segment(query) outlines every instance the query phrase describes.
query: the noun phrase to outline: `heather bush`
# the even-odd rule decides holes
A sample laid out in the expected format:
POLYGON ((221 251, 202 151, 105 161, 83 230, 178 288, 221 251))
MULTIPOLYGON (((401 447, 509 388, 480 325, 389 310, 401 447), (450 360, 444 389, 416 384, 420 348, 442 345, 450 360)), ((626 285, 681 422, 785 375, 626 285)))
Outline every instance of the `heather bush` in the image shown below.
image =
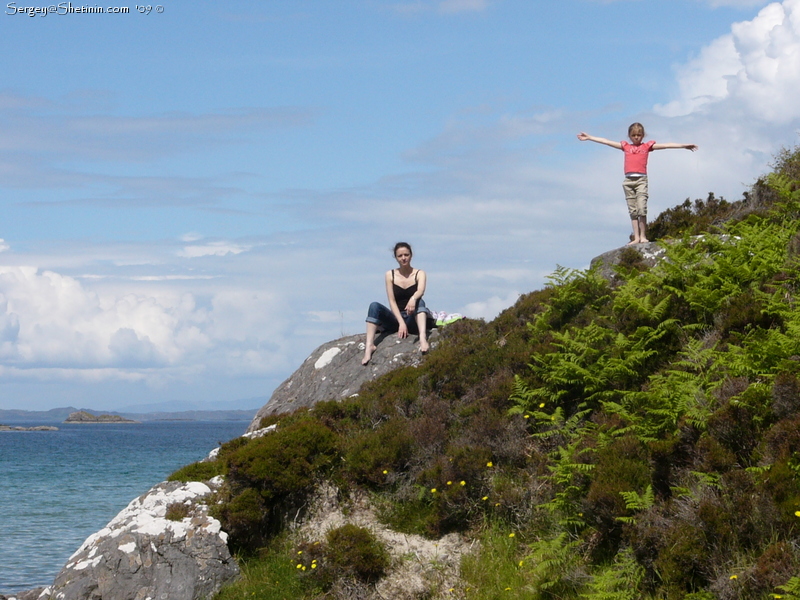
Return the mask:
POLYGON ((319 478, 328 470, 339 455, 339 440, 335 433, 317 421, 304 417, 268 435, 250 440, 226 456, 228 470, 227 485, 228 502, 214 508, 230 538, 231 546, 245 553, 254 551, 267 540, 269 535, 278 531, 283 523, 286 514, 300 509, 319 478))
POLYGON ((293 552, 293 560, 301 577, 310 578, 317 582, 322 589, 329 590, 340 580, 352 580, 359 584, 374 584, 384 575, 391 562, 389 554, 382 543, 367 529, 351 524, 346 524, 328 532, 324 541, 304 542, 298 545, 293 552))

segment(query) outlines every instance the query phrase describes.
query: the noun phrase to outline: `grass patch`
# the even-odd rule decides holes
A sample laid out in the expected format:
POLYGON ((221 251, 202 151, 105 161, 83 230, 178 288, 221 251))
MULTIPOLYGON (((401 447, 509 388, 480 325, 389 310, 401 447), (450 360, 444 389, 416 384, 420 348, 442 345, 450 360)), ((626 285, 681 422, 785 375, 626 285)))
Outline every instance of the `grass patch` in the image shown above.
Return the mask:
POLYGON ((241 600, 245 599, 262 600, 309 600, 319 597, 321 590, 316 582, 309 578, 300 576, 296 561, 292 554, 293 548, 285 533, 272 540, 268 547, 261 549, 258 555, 244 561, 239 561, 243 573, 238 580, 220 591, 214 600, 241 600))
POLYGON ((514 600, 528 600, 532 597, 526 573, 524 558, 526 547, 520 544, 516 536, 512 537, 506 525, 495 521, 479 537, 481 551, 463 557, 461 567, 461 575, 465 585, 465 597, 469 600, 495 600, 499 598, 514 600))

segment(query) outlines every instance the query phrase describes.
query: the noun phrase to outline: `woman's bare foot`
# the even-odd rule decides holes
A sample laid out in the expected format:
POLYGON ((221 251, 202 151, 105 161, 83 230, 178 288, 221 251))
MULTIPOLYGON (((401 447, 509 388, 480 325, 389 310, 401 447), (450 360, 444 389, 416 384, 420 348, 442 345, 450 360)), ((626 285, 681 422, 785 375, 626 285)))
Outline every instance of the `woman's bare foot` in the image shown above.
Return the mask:
POLYGON ((649 240, 646 238, 642 238, 640 241, 640 243, 649 243, 649 240))
POLYGON ((632 240, 626 245, 635 245, 641 243, 640 241, 636 240, 632 240))
POLYGON ((364 356, 362 360, 362 365, 365 366, 369 363, 374 353, 377 349, 376 345, 372 345, 365 348, 365 352, 364 356))
POLYGON ((426 341, 428 340, 420 340, 420 344, 419 348, 421 353, 425 354, 429 351, 430 347, 428 342, 426 341))

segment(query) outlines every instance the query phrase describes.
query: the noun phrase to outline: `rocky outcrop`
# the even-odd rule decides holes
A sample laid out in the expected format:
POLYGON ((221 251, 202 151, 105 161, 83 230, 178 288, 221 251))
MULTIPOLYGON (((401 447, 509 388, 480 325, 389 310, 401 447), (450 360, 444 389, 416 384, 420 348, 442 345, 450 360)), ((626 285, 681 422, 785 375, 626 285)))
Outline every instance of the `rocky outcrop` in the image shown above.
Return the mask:
POLYGON ((221 481, 212 480, 209 484, 197 483, 163 482, 133 501, 103 529, 89 537, 73 555, 56 578, 53 585, 44 589, 37 600, 152 600, 164 598, 171 600, 203 600, 212 597, 222 585, 236 577, 240 572, 227 547, 227 535, 221 530, 219 521, 208 515, 208 506, 202 502, 221 481))
POLYGON ((64 422, 65 423, 138 423, 136 421, 122 417, 118 415, 108 414, 95 415, 86 411, 77 411, 70 414, 64 422))
POLYGON ((54 426, 36 426, 28 427, 18 426, 0 425, 0 431, 58 431, 58 428, 54 426))
MULTIPOLYGON (((361 385, 397 368, 408 365, 417 366, 422 358, 418 348, 418 337, 412 335, 400 340, 396 333, 376 338, 377 349, 367 367, 361 364, 364 352, 365 334, 360 334, 341 338, 324 344, 315 350, 294 373, 275 390, 267 404, 259 410, 247 431, 251 432, 259 429, 262 418, 269 415, 289 412, 301 407, 309 407, 321 401, 344 398, 357 394, 361 385)), ((429 336, 431 347, 435 346, 439 338, 438 330, 433 330, 429 336)))
POLYGON ((602 254, 592 259, 590 267, 597 270, 598 274, 613 284, 620 283, 621 279, 613 267, 622 264, 638 265, 648 267, 652 267, 665 258, 666 252, 659 242, 649 242, 644 244, 627 245, 602 254))

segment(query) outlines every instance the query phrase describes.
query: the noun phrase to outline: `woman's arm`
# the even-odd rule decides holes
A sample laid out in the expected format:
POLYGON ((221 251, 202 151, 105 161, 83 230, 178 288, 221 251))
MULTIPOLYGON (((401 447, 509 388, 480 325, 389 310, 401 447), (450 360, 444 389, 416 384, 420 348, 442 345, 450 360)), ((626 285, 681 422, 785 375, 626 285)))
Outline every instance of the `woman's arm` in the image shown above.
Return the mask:
POLYGON ((394 294, 392 276, 392 270, 386 272, 385 277, 385 284, 389 306, 391 310, 398 322, 398 337, 403 338, 407 337, 408 333, 407 327, 397 304, 394 294))
POLYGON ((623 149, 621 143, 603 138, 589 135, 584 132, 580 132, 577 136, 579 140, 584 141, 590 141, 606 145, 616 149, 623 149))
POLYGON ((406 307, 406 312, 412 314, 415 312, 417 302, 424 295, 426 287, 426 276, 425 272, 421 270, 417 270, 417 291, 410 299, 406 307))
POLYGON ((690 150, 694 152, 698 149, 698 146, 694 144, 672 143, 657 143, 652 146, 652 150, 671 149, 686 149, 690 150))

